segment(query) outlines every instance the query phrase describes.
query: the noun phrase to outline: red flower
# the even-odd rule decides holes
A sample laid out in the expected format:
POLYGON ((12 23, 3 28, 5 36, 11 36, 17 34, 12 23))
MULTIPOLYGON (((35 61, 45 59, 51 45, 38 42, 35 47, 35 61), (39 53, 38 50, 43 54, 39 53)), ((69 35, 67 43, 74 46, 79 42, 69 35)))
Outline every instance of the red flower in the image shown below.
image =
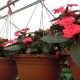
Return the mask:
POLYGON ((7 47, 6 45, 2 45, 5 50, 7 47))
POLYGON ((78 4, 68 4, 66 5, 71 7, 74 6, 78 6, 78 4))
POLYGON ((14 42, 14 40, 8 40, 8 41, 3 43, 3 45, 5 45, 10 44, 14 42))
POLYGON ((60 51, 58 51, 60 50, 56 51, 56 55, 60 55, 60 51))
POLYGON ((64 17, 64 18, 56 21, 55 24, 59 24, 60 26, 64 26, 65 27, 69 25, 73 24, 74 20, 73 17, 64 17))
POLYGON ((80 33, 80 25, 74 24, 73 25, 73 30, 75 34, 80 33))
POLYGON ((26 34, 26 31, 30 30, 30 28, 26 28, 15 32, 15 36, 20 36, 22 34, 26 34))
POLYGON ((8 40, 8 43, 13 43, 15 41, 11 40, 8 40))
POLYGON ((14 41, 18 40, 16 39, 18 38, 14 38, 14 41))
POLYGON ((29 42, 32 42, 32 38, 30 36, 29 38, 25 38, 21 41, 23 41, 23 43, 29 42))
POLYGON ((61 13, 64 11, 64 6, 61 7, 57 9, 52 10, 54 11, 54 14, 62 12, 61 13))
POLYGON ((66 38, 72 38, 74 34, 72 30, 64 29, 63 30, 64 35, 62 35, 66 38))
POLYGON ((63 30, 64 35, 62 35, 66 38, 72 38, 75 34, 80 33, 80 26, 76 24, 73 24, 68 26, 64 29, 63 30))
POLYGON ((15 34, 15 36, 20 36, 20 32, 22 31, 16 31, 15 34))
POLYGON ((29 31, 31 29, 29 28, 24 28, 26 29, 22 29, 22 31, 29 31))

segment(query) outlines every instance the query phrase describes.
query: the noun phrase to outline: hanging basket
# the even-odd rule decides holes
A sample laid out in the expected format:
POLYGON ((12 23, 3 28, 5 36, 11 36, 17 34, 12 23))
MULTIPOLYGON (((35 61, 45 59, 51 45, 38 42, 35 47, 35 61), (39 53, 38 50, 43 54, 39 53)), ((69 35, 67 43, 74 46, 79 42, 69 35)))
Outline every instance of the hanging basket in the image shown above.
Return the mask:
POLYGON ((15 60, 10 60, 0 57, 0 80, 11 80, 15 79, 18 74, 15 60))
POLYGON ((36 54, 18 54, 14 55, 17 65, 17 67, 20 79, 23 80, 60 80, 61 67, 60 60, 58 56, 50 55, 50 58, 46 58, 46 55, 42 54, 43 55, 36 56, 36 54))
POLYGON ((80 67, 75 64, 72 59, 70 55, 70 52, 67 50, 65 50, 64 55, 68 61, 72 75, 73 79, 76 80, 80 80, 80 67))
POLYGON ((71 72, 74 80, 80 80, 80 67, 77 66, 73 61, 70 56, 70 55, 66 57, 69 63, 71 72))

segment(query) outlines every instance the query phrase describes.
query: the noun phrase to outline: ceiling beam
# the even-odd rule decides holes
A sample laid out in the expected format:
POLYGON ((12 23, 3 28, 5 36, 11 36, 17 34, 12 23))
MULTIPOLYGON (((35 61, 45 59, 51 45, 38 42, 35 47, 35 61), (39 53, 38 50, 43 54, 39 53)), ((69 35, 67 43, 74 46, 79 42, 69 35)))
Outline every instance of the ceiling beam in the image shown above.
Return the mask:
MULTIPOLYGON (((26 9, 35 5, 42 2, 42 1, 46 1, 44 0, 38 0, 28 5, 17 10, 11 13, 13 13, 14 14, 26 9)), ((4 19, 2 18, 7 17, 7 15, 3 15, 5 16, 1 16, 0 19, 4 19)))
MULTIPOLYGON (((0 11, 8 7, 7 3, 6 5, 0 8, 0 11)), ((17 2, 18 1, 20 0, 16 0, 12 1, 9 5, 11 5, 17 2)))

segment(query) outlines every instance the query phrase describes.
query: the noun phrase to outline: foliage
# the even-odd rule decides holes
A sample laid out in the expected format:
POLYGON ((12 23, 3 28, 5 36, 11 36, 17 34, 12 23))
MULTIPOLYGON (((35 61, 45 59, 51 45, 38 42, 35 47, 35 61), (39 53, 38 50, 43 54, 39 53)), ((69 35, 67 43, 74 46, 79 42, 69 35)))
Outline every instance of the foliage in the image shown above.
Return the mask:
POLYGON ((79 10, 72 10, 73 5, 74 6, 79 6, 76 4, 67 4, 66 9, 64 6, 57 9, 52 10, 55 12, 53 13, 59 13, 59 17, 58 15, 57 20, 55 19, 51 20, 53 21, 53 24, 50 28, 52 34, 56 36, 62 35, 64 38, 68 39, 68 40, 62 43, 59 43, 60 47, 61 47, 61 51, 63 51, 65 48, 69 50, 71 54, 70 54, 74 62, 79 66, 80 66, 80 55, 79 57, 80 53, 80 15, 79 10))
POLYGON ((61 73, 61 77, 60 80, 73 80, 72 75, 69 68, 63 68, 61 73))
POLYGON ((20 30, 16 32, 15 33, 16 39, 12 40, 8 40, 8 41, 4 43, 6 47, 5 49, 4 47, 4 52, 6 52, 6 55, 11 57, 13 54, 41 54, 45 53, 46 54, 52 51, 51 50, 49 47, 51 46, 45 42, 44 42, 41 40, 39 39, 44 36, 42 35, 47 35, 49 33, 47 29, 47 31, 39 29, 41 30, 33 32, 28 32, 28 28, 26 28, 21 30, 20 30))
POLYGON ((8 41, 8 39, 0 38, 0 56, 1 56, 5 57, 5 53, 4 49, 6 46, 2 44, 7 41, 8 41), (3 47, 4 47, 4 48, 3 49, 3 47))
POLYGON ((2 44, 7 41, 8 41, 8 39, 0 38, 0 44, 2 44))
POLYGON ((50 28, 51 34, 57 37, 62 36, 66 39, 68 40, 65 41, 64 39, 62 43, 61 41, 60 43, 61 39, 57 38, 58 39, 56 43, 59 43, 57 44, 61 47, 60 50, 62 53, 64 49, 68 49, 70 52, 70 54, 74 62, 79 66, 80 66, 80 55, 79 57, 80 53, 80 13, 79 12, 80 10, 72 10, 73 6, 79 6, 76 4, 67 4, 67 6, 65 7, 63 6, 57 9, 52 10, 54 11, 54 14, 59 13, 59 16, 56 18, 50 21, 54 22, 53 23, 51 27, 50 28))
POLYGON ((79 6, 76 4, 67 4, 67 6, 65 7, 63 6, 57 9, 54 9, 54 14, 59 13, 59 16, 56 18, 50 21, 54 22, 53 23, 51 27, 50 25, 50 29, 46 31, 40 29, 39 31, 35 31, 34 33, 28 33, 29 28, 27 28, 20 30, 16 32, 15 33, 16 39, 12 40, 10 40, 3 44, 7 45, 7 48, 3 49, 8 52, 6 53, 10 55, 13 54, 32 54, 37 53, 42 54, 44 53, 48 55, 51 54, 58 55, 62 55, 64 50, 66 49, 70 51, 71 54, 70 54, 74 62, 79 66, 80 66, 80 61, 79 57, 80 53, 80 14, 79 12, 80 10, 72 10, 73 5, 74 6, 79 6))

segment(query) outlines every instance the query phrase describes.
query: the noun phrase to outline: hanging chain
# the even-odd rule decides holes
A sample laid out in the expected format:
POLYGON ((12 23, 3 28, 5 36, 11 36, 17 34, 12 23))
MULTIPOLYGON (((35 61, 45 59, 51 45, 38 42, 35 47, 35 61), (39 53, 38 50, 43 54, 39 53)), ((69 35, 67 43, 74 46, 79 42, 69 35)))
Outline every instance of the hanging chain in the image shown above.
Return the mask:
MULTIPOLYGON (((43 31, 43 37, 44 35, 44 28, 43 17, 43 5, 41 4, 42 9, 41 14, 40 25, 40 30, 41 28, 41 23, 43 27, 43 29, 42 27, 43 31)), ((43 1, 43 3, 44 3, 44 2, 43 1)))
POLYGON ((28 27, 29 24, 31 20, 36 9, 38 4, 36 4, 36 5, 30 18, 28 22, 26 27, 28 27))
MULTIPOLYGON (((51 25, 52 25, 51 19, 49 15, 49 13, 46 8, 46 12, 50 21, 51 25)), ((45 4, 44 3, 44 5, 45 5, 45 4)))
POLYGON ((43 3, 39 1, 49 13, 55 18, 55 17, 51 12, 43 3))

